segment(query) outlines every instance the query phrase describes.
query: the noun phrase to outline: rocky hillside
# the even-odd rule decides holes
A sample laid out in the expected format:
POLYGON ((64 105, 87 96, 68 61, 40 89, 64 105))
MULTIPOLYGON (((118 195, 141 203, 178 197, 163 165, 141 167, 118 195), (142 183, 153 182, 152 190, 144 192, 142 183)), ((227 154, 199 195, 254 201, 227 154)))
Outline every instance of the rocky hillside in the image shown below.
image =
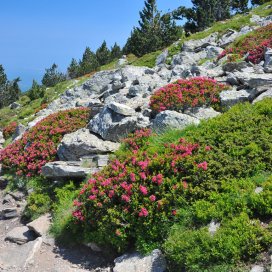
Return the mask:
MULTIPOLYGON (((272 51, 272 2, 241 18, 248 23, 234 29, 222 27, 216 31, 209 29, 186 40, 175 44, 157 56, 154 68, 128 65, 126 58, 121 59, 116 69, 101 71, 67 89, 55 99, 29 116, 21 123, 15 114, 0 134, 0 159, 2 163, 0 225, 2 245, 0 249, 0 268, 4 271, 53 271, 51 260, 57 255, 66 261, 56 262, 55 271, 62 271, 61 264, 65 266, 65 271, 166 271, 166 267, 172 271, 269 271, 271 265, 269 247, 272 243, 271 220, 271 167, 272 51), (52 214, 53 220, 52 232, 58 240, 83 243, 89 247, 77 245, 84 253, 83 262, 75 262, 76 253, 70 249, 58 247, 48 235, 52 214), (152 254, 143 258, 137 253, 131 253, 131 249, 152 254), (11 261, 10 256, 22 253, 20 262, 11 261), (112 261, 115 257, 127 251, 128 253, 112 261)), ((0 113, 15 113, 26 109, 21 100, 0 113)), ((221 23, 231 26, 236 19, 221 23)))

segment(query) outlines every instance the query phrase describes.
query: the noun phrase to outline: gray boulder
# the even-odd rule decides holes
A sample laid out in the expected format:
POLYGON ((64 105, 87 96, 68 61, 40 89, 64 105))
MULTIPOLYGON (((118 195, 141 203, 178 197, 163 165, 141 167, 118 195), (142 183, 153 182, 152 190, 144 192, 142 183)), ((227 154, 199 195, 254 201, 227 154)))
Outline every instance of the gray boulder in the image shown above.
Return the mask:
POLYGON ((173 68, 176 65, 186 65, 188 69, 189 68, 190 68, 192 64, 196 64, 202 59, 206 58, 207 54, 205 51, 201 51, 196 53, 192 52, 183 52, 174 56, 171 64, 172 64, 173 68))
POLYGON ((272 73, 272 49, 270 48, 266 48, 265 52, 265 56, 264 69, 266 73, 272 73))
POLYGON ((165 64, 167 60, 168 54, 168 50, 165 50, 157 57, 156 62, 156 66, 163 64, 165 64))
POLYGON ((38 236, 46 236, 49 230, 51 222, 51 218, 50 214, 46 214, 27 224, 27 227, 31 230, 35 232, 38 236))
POLYGON ((249 101, 251 96, 250 92, 246 90, 239 90, 241 91, 233 90, 227 90, 220 93, 220 98, 222 106, 230 108, 231 107, 238 103, 242 102, 249 101))
POLYGON ((82 157, 91 155, 96 154, 102 154, 114 152, 118 149, 120 145, 116 143, 108 141, 104 141, 93 134, 92 135, 88 129, 82 129, 70 134, 66 134, 59 145, 57 154, 60 159, 66 161, 78 161, 82 157))
POLYGON ((7 234, 5 239, 12 242, 19 244, 24 244, 30 241, 32 241, 36 238, 33 232, 29 230, 29 228, 25 226, 21 226, 23 227, 17 227, 12 230, 9 232, 7 234))
POLYGON ((24 125, 20 124, 16 127, 16 129, 13 135, 12 134, 12 139, 13 141, 18 139, 22 137, 21 136, 25 133, 26 129, 26 127, 24 125))
POLYGON ((5 141, 3 134, 2 130, 1 132, 0 130, 0 148, 1 150, 5 141))
POLYGON ((138 253, 126 254, 114 260, 115 266, 113 269, 113 272, 165 272, 166 270, 166 261, 163 255, 160 250, 156 249, 151 254, 147 256, 143 256, 138 253))
POLYGON ((224 35, 220 38, 219 43, 218 41, 219 46, 224 48, 228 46, 231 43, 238 37, 243 34, 239 34, 237 31, 230 29, 228 29, 224 35))
POLYGON ((254 265, 250 271, 251 272, 265 272, 265 270, 264 266, 258 265, 254 265))
POLYGON ((124 116, 131 116, 135 115, 135 110, 134 110, 131 108, 125 105, 119 103, 113 102, 111 102, 111 103, 107 105, 107 107, 116 113, 124 116))
POLYGON ((52 162, 48 163, 42 167, 42 175, 48 178, 61 179, 72 178, 81 179, 86 177, 87 175, 92 174, 98 171, 98 169, 97 168, 93 168, 85 167, 85 165, 80 161, 73 162, 69 161, 70 162, 59 161, 55 161, 57 162, 52 162))
POLYGON ((257 74, 245 72, 235 72, 234 74, 238 81, 247 86, 250 88, 255 88, 262 87, 266 86, 271 87, 272 83, 272 79, 271 74, 257 74))
POLYGON ((216 46, 207 46, 206 49, 207 58, 210 59, 212 59, 218 57, 224 50, 223 48, 216 46))
POLYGON ((258 102, 266 98, 272 98, 272 88, 268 90, 259 95, 253 102, 254 103, 258 102))
POLYGON ((102 110, 102 112, 97 115, 91 120, 89 124, 89 128, 91 132, 99 134, 103 139, 118 142, 122 139, 126 137, 129 133, 133 132, 138 129, 144 128, 149 126, 149 118, 145 117, 141 114, 136 113, 132 116, 126 116, 122 114, 118 113, 107 106, 102 110))
POLYGON ((223 71, 228 72, 232 72, 237 71, 241 72, 247 68, 250 67, 252 68, 252 71, 254 71, 253 69, 253 65, 245 61, 240 61, 242 62, 229 62, 223 65, 223 71))
POLYGON ((126 55, 122 56, 122 58, 121 58, 117 61, 116 68, 119 68, 124 66, 128 64, 128 62, 126 56, 124 56, 126 55))
POLYGON ((154 131, 158 133, 161 133, 168 129, 184 129, 186 126, 194 124, 199 124, 200 121, 196 118, 186 114, 181 113, 174 111, 167 110, 158 114, 154 120, 153 119, 152 126, 151 126, 154 131))
POLYGON ((194 108, 187 111, 185 111, 185 113, 191 116, 200 120, 204 119, 208 119, 213 118, 221 114, 221 113, 216 111, 212 108, 196 107, 198 108, 194 108))
POLYGON ((21 107, 21 105, 17 102, 13 102, 13 103, 9 105, 10 109, 16 109, 21 107))
POLYGON ((188 52, 192 52, 199 51, 206 48, 207 46, 216 45, 216 41, 218 37, 218 33, 214 33, 205 38, 196 40, 191 40, 184 42, 183 47, 182 46, 183 51, 188 52))

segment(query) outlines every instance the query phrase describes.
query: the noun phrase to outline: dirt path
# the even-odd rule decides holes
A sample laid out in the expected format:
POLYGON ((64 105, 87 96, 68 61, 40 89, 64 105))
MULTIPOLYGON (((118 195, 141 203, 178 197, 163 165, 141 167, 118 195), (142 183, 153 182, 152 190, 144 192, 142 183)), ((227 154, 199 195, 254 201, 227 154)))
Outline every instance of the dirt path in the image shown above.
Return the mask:
MULTIPOLYGON (((100 255, 93 252, 90 248, 83 246, 79 246, 71 248, 63 247, 56 245, 54 239, 46 237, 38 238, 35 240, 22 245, 19 245, 5 240, 7 233, 16 227, 24 226, 20 221, 20 217, 16 217, 11 219, 5 219, 0 217, 0 271, 7 272, 84 272, 102 272, 111 271, 107 264, 106 260, 100 255)), ((0 205, 2 205, 4 194, 0 189, 0 205)))

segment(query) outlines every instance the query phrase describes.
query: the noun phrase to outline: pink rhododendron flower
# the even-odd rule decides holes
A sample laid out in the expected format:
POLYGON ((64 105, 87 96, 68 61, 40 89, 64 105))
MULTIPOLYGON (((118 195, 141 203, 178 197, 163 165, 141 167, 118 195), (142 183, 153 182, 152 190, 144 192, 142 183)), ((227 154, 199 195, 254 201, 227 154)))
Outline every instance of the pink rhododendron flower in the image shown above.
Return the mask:
POLYGON ((146 208, 141 208, 141 211, 139 213, 139 217, 147 217, 149 213, 148 212, 146 208))

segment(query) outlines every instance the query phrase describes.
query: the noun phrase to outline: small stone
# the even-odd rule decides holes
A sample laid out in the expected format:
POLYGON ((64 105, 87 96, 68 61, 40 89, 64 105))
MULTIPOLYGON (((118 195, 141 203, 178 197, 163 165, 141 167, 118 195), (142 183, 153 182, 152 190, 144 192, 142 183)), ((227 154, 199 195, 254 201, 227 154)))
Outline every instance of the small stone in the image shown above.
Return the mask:
POLYGON ((213 236, 217 231, 220 227, 220 223, 215 223, 217 222, 213 221, 209 224, 209 226, 208 230, 211 235, 213 236))
POLYGON ((259 265, 255 265, 255 267, 254 265, 250 271, 251 272, 264 272, 265 271, 264 267, 259 265))
POLYGON ((263 188, 261 187, 257 187, 254 192, 257 194, 261 194, 259 193, 263 192, 263 188))
POLYGON ((35 239, 35 236, 32 230, 31 232, 28 227, 24 226, 22 227, 17 227, 10 231, 6 236, 5 240, 6 240, 22 245, 20 244, 24 244, 35 239))
POLYGON ((51 222, 51 218, 50 214, 46 214, 27 224, 27 227, 31 230, 35 232, 38 236, 45 236, 47 233, 50 227, 51 222))

